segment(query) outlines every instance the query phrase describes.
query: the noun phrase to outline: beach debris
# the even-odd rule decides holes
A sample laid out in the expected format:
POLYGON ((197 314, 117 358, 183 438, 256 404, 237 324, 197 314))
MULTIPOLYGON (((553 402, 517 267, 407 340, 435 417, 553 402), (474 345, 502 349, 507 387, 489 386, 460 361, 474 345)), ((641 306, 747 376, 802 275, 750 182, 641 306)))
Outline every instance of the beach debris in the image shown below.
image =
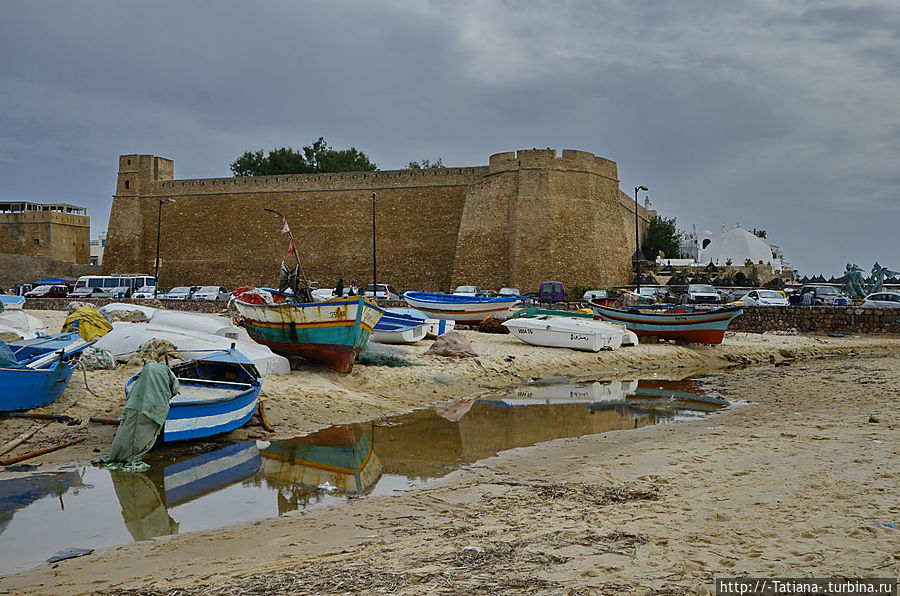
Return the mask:
POLYGON ((460 358, 477 357, 478 355, 472 347, 468 339, 461 333, 457 331, 450 331, 438 337, 429 349, 424 354, 431 355, 460 358))
POLYGON ((418 364, 409 360, 405 357, 409 352, 393 345, 382 344, 375 342, 368 342, 357 358, 357 362, 365 365, 395 367, 417 366, 418 364))
POLYGON ((6 454, 14 449, 14 448, 23 443, 34 435, 52 424, 52 421, 42 425, 38 426, 28 430, 20 435, 20 436, 12 440, 0 447, 0 455, 6 454))
POLYGON ((83 437, 50 447, 30 452, 25 454, 0 461, 0 465, 7 466, 11 464, 16 463, 42 455, 56 451, 85 441, 87 437, 83 437))
POLYGON ((258 415, 261 423, 264 429, 269 432, 274 432, 274 428, 270 425, 267 419, 265 412, 263 401, 260 398, 257 405, 258 415))
POLYGON ((877 417, 873 416, 870 416, 868 420, 868 423, 879 423, 880 421, 877 417))
POLYGON ((81 354, 80 359, 86 370, 114 370, 116 367, 115 359, 109 350, 95 346, 88 346, 81 354))
POLYGON ((149 319, 147 315, 144 311, 135 309, 133 310, 123 310, 117 310, 101 311, 111 323, 120 321, 131 322, 149 322, 149 319))
POLYGON ((894 524, 883 522, 876 522, 876 525, 886 528, 888 528, 896 530, 898 529, 898 526, 894 524))
POLYGON ((49 563, 54 563, 60 561, 83 556, 88 555, 94 552, 94 549, 78 548, 68 548, 59 551, 46 560, 49 563))
POLYGON ((160 339, 150 339, 143 343, 138 350, 133 353, 127 360, 127 365, 143 366, 150 362, 162 362, 171 357, 180 358, 176 347, 171 341, 160 339))
POLYGON ((336 487, 327 481, 321 484, 316 487, 319 492, 326 493, 330 493, 336 491, 338 487, 336 487))

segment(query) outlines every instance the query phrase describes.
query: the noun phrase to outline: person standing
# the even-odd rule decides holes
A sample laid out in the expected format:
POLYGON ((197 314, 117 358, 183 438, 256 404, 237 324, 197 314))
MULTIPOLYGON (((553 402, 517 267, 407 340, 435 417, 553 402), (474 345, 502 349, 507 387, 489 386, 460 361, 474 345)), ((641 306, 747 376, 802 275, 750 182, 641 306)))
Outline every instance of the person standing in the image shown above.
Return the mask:
POLYGON ((333 295, 337 297, 343 297, 343 295, 344 283, 343 278, 340 278, 336 287, 333 291, 333 295))
POLYGON ((349 292, 349 296, 354 296, 358 295, 359 291, 357 285, 355 281, 351 281, 349 292))

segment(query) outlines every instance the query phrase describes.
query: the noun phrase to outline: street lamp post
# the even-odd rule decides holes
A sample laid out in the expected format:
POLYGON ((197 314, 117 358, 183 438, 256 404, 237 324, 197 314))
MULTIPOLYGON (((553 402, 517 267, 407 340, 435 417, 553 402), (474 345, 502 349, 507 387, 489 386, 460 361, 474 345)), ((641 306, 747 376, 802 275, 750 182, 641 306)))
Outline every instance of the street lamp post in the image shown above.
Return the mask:
POLYGON ((154 289, 154 299, 156 299, 158 295, 159 281, 159 267, 160 263, 159 259, 160 243, 161 221, 161 209, 163 204, 167 202, 174 202, 174 199, 160 199, 158 205, 158 220, 157 231, 156 248, 155 265, 154 282, 155 280, 154 289))
POLYGON ((373 298, 377 300, 377 269, 376 246, 376 193, 372 192, 372 242, 373 264, 373 298))
POLYGON ((638 191, 648 191, 647 187, 642 185, 634 188, 635 204, 635 237, 636 243, 635 260, 636 282, 636 290, 638 294, 640 291, 641 271, 640 266, 640 246, 638 222, 638 191))

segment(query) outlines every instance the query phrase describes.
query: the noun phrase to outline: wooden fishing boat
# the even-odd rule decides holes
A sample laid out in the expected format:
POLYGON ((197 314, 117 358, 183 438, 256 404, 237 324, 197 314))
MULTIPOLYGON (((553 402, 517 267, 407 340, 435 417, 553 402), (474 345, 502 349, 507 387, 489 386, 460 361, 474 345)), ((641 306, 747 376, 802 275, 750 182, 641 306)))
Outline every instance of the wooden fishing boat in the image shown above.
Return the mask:
POLYGON ((740 307, 731 307, 702 311, 693 311, 689 308, 682 307, 662 308, 631 308, 625 310, 603 306, 592 302, 594 313, 605 321, 621 323, 639 336, 653 336, 693 343, 720 344, 730 321, 744 312, 740 307))
POLYGON ((7 363, 0 365, 0 412, 21 411, 43 406, 54 402, 62 395, 75 369, 75 363, 51 353, 49 361, 42 358, 38 362, 13 364, 7 363))
POLYGON ((455 320, 430 318, 428 315, 416 309, 407 307, 394 307, 386 309, 386 313, 395 313, 407 315, 424 320, 426 324, 426 338, 434 339, 445 333, 454 329, 455 325, 455 320))
POLYGON ((237 295, 234 302, 242 318, 240 325, 246 329, 251 338, 276 352, 289 357, 302 357, 341 373, 349 373, 357 356, 366 344, 374 328, 384 312, 372 299, 359 296, 332 299, 323 302, 307 303, 296 301, 292 295, 271 291, 272 303, 253 303, 247 293, 237 295))
POLYGON ((58 334, 51 336, 7 344, 0 341, 0 412, 21 411, 43 406, 54 402, 62 395, 74 371, 76 364, 72 357, 89 345, 74 332, 58 334))
POLYGON ((437 319, 445 319, 457 321, 482 321, 492 316, 505 318, 514 304, 520 301, 520 297, 512 296, 485 297, 438 293, 416 292, 405 292, 403 296, 409 306, 424 313, 429 317, 437 319))
MULTIPOLYGON (((581 309, 574 311, 553 310, 528 307, 529 308, 518 309, 510 314, 510 318, 531 318, 551 316, 562 317, 567 317, 584 320, 598 320, 592 309, 581 309)), ((626 328, 624 324, 606 321, 607 324, 618 326, 624 332, 621 342, 621 346, 630 346, 639 345, 638 335, 626 328)))
POLYGON ((580 318, 542 315, 535 317, 522 317, 509 319, 502 323, 514 337, 529 344, 548 347, 561 347, 596 352, 602 349, 618 349, 621 345, 625 330, 619 326, 602 321, 580 318))
POLYGON ((391 344, 412 344, 425 338, 428 327, 425 319, 412 316, 388 311, 379 320, 374 327, 370 339, 375 342, 391 344))
MULTIPOLYGON (((251 360, 235 349, 214 352, 171 367, 179 383, 179 393, 171 398, 162 434, 162 442, 168 442, 201 438, 229 432, 244 425, 256 410, 263 379, 251 360)), ((126 383, 126 394, 130 393, 131 387, 137 379, 137 374, 126 383)))

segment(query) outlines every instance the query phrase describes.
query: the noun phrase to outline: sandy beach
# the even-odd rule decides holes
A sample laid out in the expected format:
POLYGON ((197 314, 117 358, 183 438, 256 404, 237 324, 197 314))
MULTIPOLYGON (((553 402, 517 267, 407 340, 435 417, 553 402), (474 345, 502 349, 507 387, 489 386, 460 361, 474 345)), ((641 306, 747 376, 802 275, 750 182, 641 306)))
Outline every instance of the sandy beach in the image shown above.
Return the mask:
MULTIPOLYGON (((460 360, 424 355, 431 341, 402 348, 414 366, 395 368, 358 364, 348 376, 305 365, 287 375, 266 377, 262 396, 274 434, 253 423, 233 433, 234 440, 291 437, 339 423, 360 422, 516 386, 537 378, 556 376, 603 380, 648 378, 672 379, 713 372, 702 379, 707 391, 741 404, 702 419, 554 441, 509 451, 455 471, 421 489, 385 497, 370 497, 259 522, 123 545, 0 579, 0 593, 47 594, 132 593, 148 594, 455 593, 715 594, 713 578, 725 576, 800 576, 897 577, 900 565, 900 513, 895 496, 900 455, 895 399, 900 387, 900 339, 880 336, 842 337, 728 333, 723 345, 690 347, 656 343, 597 353, 531 347, 510 336, 463 331, 479 357, 460 360)), ((140 368, 122 365, 116 370, 76 374, 62 398, 41 411, 79 417, 118 417, 124 402, 123 382, 140 368)), ((85 442, 37 459, 45 470, 70 462, 86 463, 108 449, 115 427, 84 423, 78 426, 48 425, 13 454, 83 437, 85 442)), ((43 422, 7 419, 0 422, 2 444, 43 422)), ((62 323, 63 313, 38 312, 53 331, 62 323)))

